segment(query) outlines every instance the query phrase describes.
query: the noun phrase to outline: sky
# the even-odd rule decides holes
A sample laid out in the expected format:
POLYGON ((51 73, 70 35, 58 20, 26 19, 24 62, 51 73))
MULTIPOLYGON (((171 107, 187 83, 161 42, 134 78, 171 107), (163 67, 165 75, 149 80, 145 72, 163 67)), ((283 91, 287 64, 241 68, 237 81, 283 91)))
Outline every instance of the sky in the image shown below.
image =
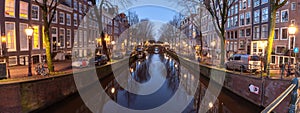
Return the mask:
MULTIPOLYGON (((136 13, 138 15, 139 19, 148 19, 154 23, 154 28, 157 34, 158 32, 158 31, 162 25, 168 22, 179 12, 180 12, 182 7, 178 6, 176 2, 173 2, 176 0, 137 0, 133 2, 132 3, 129 7, 124 8, 120 8, 120 12, 126 12, 129 10, 136 13)), ((157 36, 156 38, 160 35, 155 35, 157 36)))

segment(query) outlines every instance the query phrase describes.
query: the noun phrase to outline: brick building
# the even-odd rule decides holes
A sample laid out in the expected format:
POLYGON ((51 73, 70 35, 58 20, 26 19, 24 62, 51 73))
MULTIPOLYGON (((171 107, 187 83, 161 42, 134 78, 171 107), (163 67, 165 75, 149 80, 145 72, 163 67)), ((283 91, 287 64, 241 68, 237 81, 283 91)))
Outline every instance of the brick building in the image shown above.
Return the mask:
MULTIPOLYGON (((9 65, 24 65, 28 64, 28 39, 24 30, 29 26, 33 26, 34 30, 32 41, 32 55, 33 63, 38 63, 45 54, 45 48, 43 42, 43 29, 42 10, 33 1, 29 0, 0 0, 0 29, 2 36, 6 38, 6 43, 8 50, 9 61, 9 65)), ((92 4, 86 0, 81 1, 73 0, 65 0, 58 5, 56 13, 51 25, 51 32, 50 36, 51 48, 52 54, 60 51, 66 53, 70 53, 72 49, 73 45, 73 38, 76 33, 75 29, 77 29, 79 24, 85 13, 92 4)))

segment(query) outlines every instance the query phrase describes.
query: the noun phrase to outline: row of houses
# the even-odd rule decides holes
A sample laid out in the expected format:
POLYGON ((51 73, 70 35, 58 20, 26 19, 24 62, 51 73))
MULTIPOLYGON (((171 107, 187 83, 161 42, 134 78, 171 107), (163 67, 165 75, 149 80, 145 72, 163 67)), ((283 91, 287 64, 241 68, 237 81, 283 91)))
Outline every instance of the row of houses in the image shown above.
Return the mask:
MULTIPOLYGON (((266 55, 267 49, 271 15, 270 12, 270 4, 269 0, 233 0, 233 5, 230 9, 228 13, 228 20, 226 24, 226 44, 227 58, 233 54, 254 54, 262 56, 262 57, 266 55)), ((300 24, 297 20, 299 20, 300 16, 297 15, 300 14, 300 2, 296 0, 288 0, 288 2, 276 12, 276 24, 274 42, 272 54, 272 65, 279 66, 279 64, 285 63, 289 62, 290 55, 291 57, 291 62, 295 63, 296 59, 294 53, 291 51, 296 47, 300 47, 300 38, 299 40, 300 33, 298 29, 295 35, 289 35, 288 31, 288 27, 293 24, 297 28, 299 29, 300 24)), ((208 11, 204 7, 200 7, 197 13, 200 14, 201 26, 201 30, 203 37, 203 46, 204 52, 210 52, 214 49, 217 56, 220 51, 220 40, 216 34, 212 19, 208 11)), ((193 15, 187 18, 195 17, 193 15)), ((196 36, 192 37, 196 39, 196 36)), ((193 21, 190 23, 193 24, 193 21)))
MULTIPOLYGON (((32 41, 32 55, 33 63, 41 62, 42 58, 45 57, 45 46, 43 42, 43 28, 44 30, 42 15, 42 9, 32 0, 0 0, 0 29, 1 37, 4 37, 6 40, 6 46, 9 51, 5 54, 9 56, 8 60, 10 66, 17 65, 27 65, 29 50, 28 39, 25 33, 25 29, 29 26, 33 26, 34 30, 32 41)), ((97 41, 100 37, 97 20, 93 13, 95 13, 89 9, 93 8, 91 1, 85 0, 62 0, 58 6, 51 24, 50 43, 51 41, 51 51, 54 55, 58 53, 71 54, 73 50, 73 47, 81 49, 74 49, 77 56, 86 56, 93 50, 89 50, 89 47, 97 45, 97 41)), ((113 34, 111 29, 114 28, 115 35, 119 35, 119 28, 121 20, 114 20, 113 14, 110 13, 111 9, 105 8, 103 9, 102 24, 105 34, 112 36, 113 34), (113 22, 111 21, 116 21, 114 27, 111 27, 113 22)), ((3 58, 0 62, 6 62, 3 58)), ((118 7, 114 7, 116 12, 118 7)), ((0 43, 1 50, 3 50, 2 46, 0 43)), ((107 41, 113 41, 111 39, 107 41)), ((4 55, 2 53, 0 56, 4 55)))

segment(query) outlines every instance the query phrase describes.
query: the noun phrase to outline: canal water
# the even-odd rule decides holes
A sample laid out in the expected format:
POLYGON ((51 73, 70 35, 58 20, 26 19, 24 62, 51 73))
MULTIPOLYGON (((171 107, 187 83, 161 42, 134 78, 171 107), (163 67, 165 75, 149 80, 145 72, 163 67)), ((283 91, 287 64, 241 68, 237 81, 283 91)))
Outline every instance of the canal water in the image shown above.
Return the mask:
MULTIPOLYGON (((141 59, 130 65, 129 70, 130 74, 121 74, 116 77, 112 75, 103 79, 100 81, 103 88, 106 89, 106 94, 111 98, 101 105, 101 110, 97 112, 110 113, 127 113, 138 112, 142 113, 147 112, 160 112, 164 113, 168 112, 173 113, 194 113, 208 106, 208 113, 257 113, 261 111, 260 107, 242 98, 223 88, 219 95, 213 95, 210 93, 210 89, 207 89, 209 81, 207 78, 199 77, 199 75, 195 75, 187 69, 179 65, 179 63, 165 54, 150 54, 145 59, 141 59), (206 100, 210 100, 210 98, 215 98, 216 102, 205 102, 209 105, 202 105, 206 100), (125 81, 127 86, 125 87, 117 82, 125 81)), ((75 94, 59 102, 46 108, 35 112, 51 113, 92 113, 81 98, 79 94, 75 94)), ((98 86, 90 86, 94 88, 98 86)))

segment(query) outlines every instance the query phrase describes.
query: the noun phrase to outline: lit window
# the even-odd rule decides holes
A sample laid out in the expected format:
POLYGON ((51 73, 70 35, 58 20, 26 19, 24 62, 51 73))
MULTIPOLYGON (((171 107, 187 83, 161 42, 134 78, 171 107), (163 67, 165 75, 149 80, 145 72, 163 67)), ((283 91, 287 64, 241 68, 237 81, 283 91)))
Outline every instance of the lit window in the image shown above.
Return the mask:
POLYGON ((35 25, 33 26, 34 30, 32 41, 32 45, 33 49, 39 49, 39 26, 37 25, 35 25))
POLYGON ((28 3, 26 2, 20 1, 20 13, 19 14, 20 18, 24 19, 28 19, 28 3))
POLYGON ((67 47, 70 48, 71 46, 71 30, 69 28, 66 33, 66 39, 67 47))
POLYGON ((20 23, 19 30, 20 28, 20 46, 21 50, 28 50, 28 40, 27 36, 25 32, 25 29, 28 28, 28 25, 23 23, 20 23))
POLYGON ((71 24, 71 15, 70 14, 66 14, 66 24, 70 26, 71 24))
POLYGON ((288 10, 285 10, 281 11, 281 22, 288 22, 289 18, 288 10))
POLYGON ((8 17, 15 17, 15 0, 5 0, 5 16, 8 17))
POLYGON ((64 48, 65 46, 65 30, 64 29, 60 29, 59 32, 59 42, 58 40, 59 45, 57 45, 61 47, 59 48, 64 48))
POLYGON ((283 40, 287 40, 288 38, 288 32, 287 28, 281 28, 281 39, 283 40))
POLYGON ((254 13, 254 24, 256 24, 260 22, 260 10, 256 10, 254 13))
POLYGON ((39 7, 35 5, 32 5, 31 16, 32 19, 34 20, 38 20, 39 18, 39 7))
POLYGON ((65 13, 61 12, 59 14, 59 22, 60 24, 64 24, 64 14, 65 13))
POLYGON ((268 17, 269 15, 268 14, 269 10, 268 12, 268 7, 264 8, 262 10, 262 22, 267 22, 268 21, 268 17))
POLYGON ((15 51, 16 49, 16 37, 15 32, 16 34, 15 29, 15 23, 11 22, 6 22, 5 25, 5 30, 6 38, 8 39, 6 39, 8 51, 15 51))

